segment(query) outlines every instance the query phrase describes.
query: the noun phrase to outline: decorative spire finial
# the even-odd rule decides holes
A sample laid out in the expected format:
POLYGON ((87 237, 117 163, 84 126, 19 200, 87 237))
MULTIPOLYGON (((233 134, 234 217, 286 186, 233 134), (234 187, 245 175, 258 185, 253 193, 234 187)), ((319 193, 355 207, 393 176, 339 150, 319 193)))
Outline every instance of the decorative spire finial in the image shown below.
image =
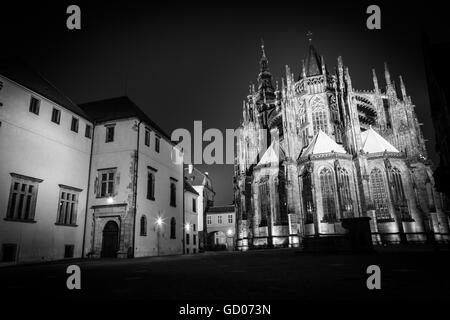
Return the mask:
POLYGON ((261 37, 261 45, 262 55, 265 59, 266 56, 265 51, 264 47, 265 49, 264 45, 264 41, 261 37))
POLYGON ((310 43, 312 42, 312 38, 313 34, 311 31, 309 31, 306 33, 306 37, 307 36, 310 43))

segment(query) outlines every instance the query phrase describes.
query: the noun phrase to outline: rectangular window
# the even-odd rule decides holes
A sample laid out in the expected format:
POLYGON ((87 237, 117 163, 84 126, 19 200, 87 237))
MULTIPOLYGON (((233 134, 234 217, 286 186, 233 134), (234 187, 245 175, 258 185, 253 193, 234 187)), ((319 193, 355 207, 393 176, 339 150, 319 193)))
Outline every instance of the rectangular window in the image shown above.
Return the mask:
POLYGON ((150 146, 150 131, 149 129, 145 129, 145 140, 144 138, 145 142, 144 140, 146 146, 150 146))
POLYGON ((229 214, 228 217, 228 223, 231 224, 233 223, 233 215, 229 214))
POLYGON ((38 184, 44 180, 23 176, 15 173, 11 173, 12 179, 9 201, 6 220, 27 221, 34 221, 36 202, 37 196, 38 184))
POLYGON ((73 258, 74 256, 74 245, 65 245, 64 256, 64 258, 73 258))
POLYGON ((106 137, 105 141, 106 143, 113 142, 114 140, 115 126, 106 126, 106 137))
POLYGON ((72 117, 71 127, 71 131, 78 132, 79 124, 79 119, 74 117, 72 117))
POLYGON ((2 262, 12 262, 16 261, 17 253, 17 244, 3 244, 2 247, 2 262))
POLYGON ((160 151, 160 138, 159 136, 155 136, 155 151, 159 153, 160 151))
POLYGON ((207 216, 207 223, 208 225, 212 223, 212 221, 211 216, 207 216))
POLYGON ((195 235, 193 235, 193 245, 196 245, 197 241, 197 236, 195 235))
POLYGON ((40 100, 34 97, 31 97, 29 108, 29 112, 31 112, 37 115, 39 115, 40 105, 40 100))
POLYGON ((66 186, 60 185, 60 193, 59 198, 57 219, 56 224, 63 225, 76 226, 78 204, 79 194, 81 190, 74 188, 66 186))
POLYGON ((155 200, 155 173, 150 171, 148 172, 147 189, 147 199, 151 200, 155 200))
POLYGON ((99 189, 97 194, 100 195, 97 197, 105 197, 114 196, 115 184, 116 169, 106 169, 104 170, 99 170, 98 173, 99 189))
POLYGON ((190 243, 190 234, 186 234, 186 245, 189 245, 190 243))
POLYGON ((87 124, 86 123, 85 132, 85 137, 91 139, 92 137, 92 129, 91 125, 87 124))
POLYGON ((193 212, 197 212, 197 201, 194 197, 192 200, 192 210, 193 212))
POLYGON ((193 231, 196 232, 196 224, 193 224, 193 231))
POLYGON ((52 112, 51 121, 57 124, 60 124, 61 112, 61 111, 55 108, 53 108, 52 112))
POLYGON ((176 207, 176 186, 175 182, 171 182, 170 185, 170 206, 175 207, 176 207))
POLYGON ((222 216, 220 215, 218 215, 218 224, 222 224, 222 216))

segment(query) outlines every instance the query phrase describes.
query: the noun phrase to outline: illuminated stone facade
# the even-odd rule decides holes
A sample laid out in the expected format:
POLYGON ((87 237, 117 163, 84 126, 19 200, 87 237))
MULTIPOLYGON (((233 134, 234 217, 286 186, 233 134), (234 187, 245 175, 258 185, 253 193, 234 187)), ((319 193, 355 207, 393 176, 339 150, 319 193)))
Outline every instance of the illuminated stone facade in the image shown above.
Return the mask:
POLYGON ((435 235, 427 239, 448 240, 449 224, 443 196, 435 191, 433 175, 424 140, 411 98, 407 93, 401 76, 398 83, 392 80, 386 64, 384 69, 386 86, 381 87, 373 69, 374 89, 367 91, 354 90, 349 71, 339 56, 335 74, 330 72, 311 42, 297 81, 288 66, 280 87, 274 87, 263 45, 257 87, 252 86, 243 106, 243 119, 237 139, 234 187, 237 212, 237 246, 243 250, 257 246, 298 246, 304 237, 343 234, 342 218, 370 216, 374 242, 425 241, 433 230, 435 235))

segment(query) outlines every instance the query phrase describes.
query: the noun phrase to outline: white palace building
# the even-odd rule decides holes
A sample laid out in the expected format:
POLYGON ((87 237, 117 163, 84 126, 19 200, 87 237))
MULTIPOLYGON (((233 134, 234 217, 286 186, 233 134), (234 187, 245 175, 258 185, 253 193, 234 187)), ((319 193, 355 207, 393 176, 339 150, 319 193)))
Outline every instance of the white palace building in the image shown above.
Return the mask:
POLYGON ((77 106, 41 76, 19 60, 2 60, 0 64, 0 263, 12 263, 50 260, 77 257, 131 257, 182 254, 184 241, 183 198, 184 188, 183 165, 172 162, 173 145, 168 135, 161 129, 127 97, 123 97, 89 103, 77 106))

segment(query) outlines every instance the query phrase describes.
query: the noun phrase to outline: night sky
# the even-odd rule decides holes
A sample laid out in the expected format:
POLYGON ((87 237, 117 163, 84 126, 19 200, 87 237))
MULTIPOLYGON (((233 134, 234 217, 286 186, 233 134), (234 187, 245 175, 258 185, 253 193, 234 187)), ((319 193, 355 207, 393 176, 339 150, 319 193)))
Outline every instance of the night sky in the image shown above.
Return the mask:
MULTIPOLYGON (((186 2, 180 5, 170 0, 159 4, 123 2, 110 2, 92 4, 76 1, 47 4, 41 1, 31 5, 20 3, 11 7, 2 6, 0 13, 1 41, 0 56, 20 56, 77 103, 126 95, 136 102, 149 116, 170 134, 176 128, 193 129, 193 120, 203 120, 203 130, 210 128, 226 129, 238 127, 242 114, 242 101, 247 95, 250 82, 256 82, 260 52, 260 38, 264 39, 270 69, 275 79, 280 82, 287 63, 297 78, 308 45, 306 34, 309 29, 313 32, 313 44, 324 57, 329 70, 333 71, 338 56, 342 55, 344 63, 349 67, 355 89, 373 89, 371 69, 376 68, 380 86, 384 85, 383 61, 388 61, 392 80, 402 75, 406 85, 407 93, 411 95, 426 138, 430 155, 437 162, 434 152, 434 132, 430 115, 421 45, 421 35, 424 30, 434 42, 449 41, 449 34, 444 10, 432 2, 396 2, 397 7, 381 2, 350 2, 300 1, 295 2, 275 1, 204 3, 186 2), (66 27, 66 7, 71 4, 79 4, 82 12, 82 30, 70 32, 66 27), (373 31, 366 28, 366 6, 376 3, 381 7, 382 29, 373 31)), ((216 205, 232 203, 232 165, 199 166, 210 173, 216 193, 216 205)))

